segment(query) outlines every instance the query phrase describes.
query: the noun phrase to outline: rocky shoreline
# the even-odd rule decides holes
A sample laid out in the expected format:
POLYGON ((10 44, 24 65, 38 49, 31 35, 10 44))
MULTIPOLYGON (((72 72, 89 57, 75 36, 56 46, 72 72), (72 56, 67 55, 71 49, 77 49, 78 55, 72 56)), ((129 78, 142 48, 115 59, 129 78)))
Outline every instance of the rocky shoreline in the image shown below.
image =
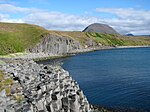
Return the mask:
POLYGON ((59 66, 55 66, 38 64, 32 60, 26 59, 5 59, 0 62, 0 112, 148 112, 146 111, 132 109, 112 108, 102 107, 104 106, 91 105, 75 80, 73 80, 69 73, 63 69, 59 66), (2 75, 1 73, 3 73, 3 77, 2 75))
POLYGON ((81 53, 89 52, 98 50, 107 49, 111 49, 116 47, 112 47, 106 46, 104 47, 95 47, 87 48, 79 49, 71 51, 64 53, 55 53, 57 54, 51 53, 46 53, 42 52, 36 53, 31 52, 17 53, 7 55, 1 56, 0 55, 0 59, 40 59, 40 60, 44 59, 61 57, 70 56, 81 53))
POLYGON ((72 79, 68 72, 63 69, 59 66, 55 66, 39 65, 34 62, 35 61, 29 60, 16 60, 12 59, 14 60, 5 60, 6 64, 2 65, 0 65, 0 69, 2 70, 5 75, 5 79, 12 77, 12 82, 9 86, 10 90, 8 91, 10 92, 8 95, 5 86, 1 92, 0 97, 0 111, 3 112, 93 112, 93 110, 83 93, 76 81, 72 79), (16 97, 20 97, 19 102, 16 97))
MULTIPOLYGON (((124 110, 118 109, 120 110, 114 109, 105 109, 104 107, 96 106, 91 106, 77 83, 75 80, 73 80, 69 73, 59 66, 46 65, 38 64, 32 60, 34 58, 31 56, 27 56, 29 57, 24 56, 26 57, 6 58, 2 58, 2 62, 0 59, 0 112, 124 112, 124 110)), ((113 49, 117 47, 106 47, 104 48, 95 48, 83 50, 81 50, 77 52, 70 52, 71 56, 73 54, 93 51, 97 50, 108 49, 113 49)), ((135 46, 129 46, 127 47, 123 46, 125 47, 119 47, 119 49, 122 48, 135 48, 135 46)), ((148 46, 136 46, 137 47, 150 47, 148 46)), ((58 55, 59 57, 64 56, 62 55, 58 55)), ((40 55, 38 56, 44 56, 44 54, 40 55)), ((37 57, 42 59, 44 58, 42 57, 37 57)), ((131 111, 127 111, 125 112, 129 112, 131 111)))
POLYGON ((82 53, 97 51, 101 50, 112 49, 117 49, 132 48, 139 48, 150 47, 150 46, 114 46, 116 47, 108 46, 101 46, 97 47, 85 48, 72 51, 65 53, 60 54, 46 53, 41 52, 39 53, 33 53, 29 52, 21 53, 17 53, 4 56, 0 56, 0 59, 25 59, 40 60, 44 60, 56 58, 61 58, 70 56, 82 53))

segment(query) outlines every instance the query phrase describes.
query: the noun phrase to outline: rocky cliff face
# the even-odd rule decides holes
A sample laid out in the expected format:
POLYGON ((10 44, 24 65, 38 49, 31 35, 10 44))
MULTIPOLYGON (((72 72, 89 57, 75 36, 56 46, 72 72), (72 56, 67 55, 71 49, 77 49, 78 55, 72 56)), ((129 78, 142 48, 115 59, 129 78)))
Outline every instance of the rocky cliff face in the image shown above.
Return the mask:
POLYGON ((28 49, 29 52, 36 53, 41 53, 56 54, 64 54, 74 51, 76 51, 83 48, 83 46, 77 41, 68 37, 54 35, 52 34, 46 34, 48 35, 44 35, 44 37, 41 41, 41 42, 36 45, 35 47, 28 49))
POLYGON ((3 88, 0 95, 0 112, 92 112, 92 110, 86 98, 83 93, 80 89, 76 81, 71 78, 68 72, 57 66, 55 67, 43 65, 39 65, 34 62, 35 61, 29 60, 13 60, 12 63, 10 60, 9 63, 2 66, 0 66, 1 71, 2 69, 6 73, 5 77, 12 77, 13 81, 9 87, 10 88, 10 92, 9 97, 6 93, 6 88, 3 88), (17 99, 19 96, 19 100, 14 98, 14 95, 17 99), (14 86, 11 85, 16 85, 14 86))

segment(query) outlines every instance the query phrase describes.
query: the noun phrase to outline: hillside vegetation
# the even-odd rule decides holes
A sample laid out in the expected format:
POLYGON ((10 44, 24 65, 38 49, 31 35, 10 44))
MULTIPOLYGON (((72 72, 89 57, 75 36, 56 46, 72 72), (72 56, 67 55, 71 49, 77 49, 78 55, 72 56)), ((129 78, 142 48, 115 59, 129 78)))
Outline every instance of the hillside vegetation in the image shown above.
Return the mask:
POLYGON ((87 41, 91 39, 98 43, 99 43, 105 46, 141 46, 150 45, 150 38, 148 37, 137 37, 133 36, 135 37, 129 36, 123 36, 115 34, 106 34, 98 33, 88 32, 72 31, 48 31, 51 33, 57 35, 63 36, 67 36, 71 38, 75 39, 84 45, 87 41))
POLYGON ((41 39, 43 38, 44 34, 50 33, 51 34, 62 36, 66 36, 66 37, 74 39, 80 42, 82 44, 80 45, 85 45, 87 41, 91 39, 100 44, 104 46, 125 46, 150 45, 150 38, 144 37, 131 37, 123 36, 115 34, 107 34, 93 33, 74 31, 71 32, 67 31, 49 31, 41 27, 35 25, 25 24, 7 23, 0 23, 0 55, 4 55, 12 53, 23 52, 27 49, 35 45, 40 42, 41 39))
POLYGON ((21 52, 25 51, 25 49, 30 47, 34 45, 39 42, 42 37, 41 35, 45 34, 46 32, 47 34, 47 30, 44 29, 38 26, 26 24, 22 24, 6 23, 0 23, 0 55, 2 55, 12 53, 21 52))

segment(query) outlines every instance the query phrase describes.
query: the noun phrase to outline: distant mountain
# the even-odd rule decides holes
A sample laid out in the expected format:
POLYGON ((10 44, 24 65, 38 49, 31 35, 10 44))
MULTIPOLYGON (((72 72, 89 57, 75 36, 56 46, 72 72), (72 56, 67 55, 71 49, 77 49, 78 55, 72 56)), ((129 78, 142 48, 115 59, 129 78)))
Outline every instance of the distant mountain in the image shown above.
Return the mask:
POLYGON ((86 27, 83 31, 84 32, 95 32, 99 33, 112 34, 120 34, 111 27, 105 24, 95 23, 93 24, 92 24, 86 27))
POLYGON ((26 52, 37 53, 42 53, 59 54, 63 54, 71 52, 79 51, 83 49, 88 48, 86 49, 92 48, 112 46, 112 47, 117 46, 135 46, 150 45, 150 37, 146 36, 134 36, 134 38, 115 34, 118 33, 115 31, 110 27, 106 25, 99 25, 101 26, 105 26, 101 28, 106 28, 103 33, 99 33, 74 31, 53 31, 47 30, 39 26, 29 24, 13 23, 4 23, 0 22, 0 55, 5 55, 13 53, 22 53, 26 52), (112 32, 108 32, 108 30, 114 31, 112 32), (106 34, 106 33, 110 33, 111 34, 106 34), (114 34, 116 35, 111 35, 114 34))
POLYGON ((130 34, 125 34, 125 36, 135 36, 133 34, 129 33, 130 34))

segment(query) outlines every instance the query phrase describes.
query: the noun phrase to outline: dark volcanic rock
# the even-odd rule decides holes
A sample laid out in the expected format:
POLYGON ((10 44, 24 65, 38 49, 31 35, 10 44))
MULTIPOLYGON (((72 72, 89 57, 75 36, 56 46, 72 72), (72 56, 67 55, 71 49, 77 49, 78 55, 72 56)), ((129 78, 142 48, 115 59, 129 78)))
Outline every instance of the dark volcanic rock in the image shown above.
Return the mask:
POLYGON ((7 64, 2 65, 2 67, 0 64, 0 70, 4 72, 5 74, 4 80, 5 79, 11 77, 12 77, 13 86, 12 84, 8 85, 11 86, 11 95, 7 95, 6 92, 5 88, 2 90, 0 90, 0 112, 94 112, 93 108, 88 102, 82 91, 76 81, 74 81, 67 71, 66 71, 59 66, 44 65, 40 65, 36 63, 32 60, 9 60, 7 64))
POLYGON ((99 33, 112 34, 120 34, 117 32, 111 27, 105 24, 95 23, 93 24, 92 24, 86 27, 83 31, 84 32, 95 32, 99 33))

